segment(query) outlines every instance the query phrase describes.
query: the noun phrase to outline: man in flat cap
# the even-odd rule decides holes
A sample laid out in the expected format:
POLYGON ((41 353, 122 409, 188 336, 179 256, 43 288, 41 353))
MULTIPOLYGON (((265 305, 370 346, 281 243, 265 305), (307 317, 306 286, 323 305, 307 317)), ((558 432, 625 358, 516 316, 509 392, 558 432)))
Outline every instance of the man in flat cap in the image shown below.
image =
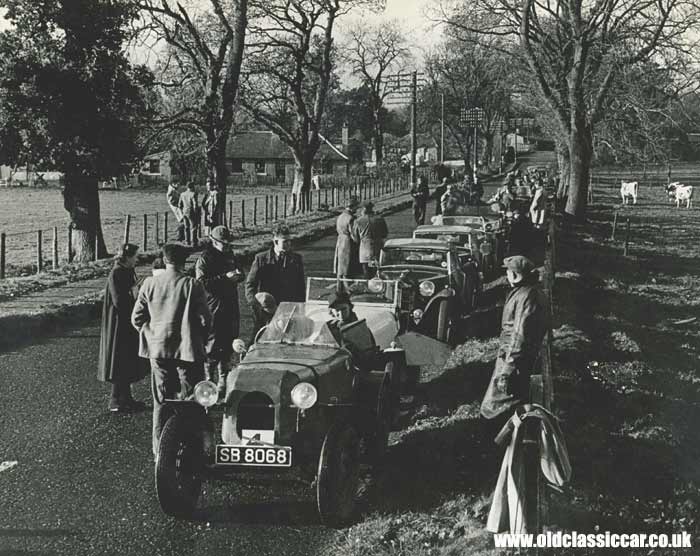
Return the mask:
POLYGON ((533 263, 525 256, 517 255, 503 259, 508 281, 512 288, 506 299, 503 311, 499 350, 494 371, 481 406, 481 415, 487 419, 505 419, 510 417, 515 407, 528 401, 530 376, 538 356, 548 323, 543 295, 538 286, 539 275, 533 263))
POLYGON ((204 287, 207 297, 207 303, 213 317, 213 324, 206 344, 207 364, 204 374, 208 380, 213 380, 218 369, 218 385, 220 396, 225 392, 225 380, 231 368, 232 341, 239 336, 240 320, 238 285, 245 277, 242 266, 233 253, 232 247, 233 235, 227 227, 219 225, 212 228, 209 237, 210 241, 195 264, 195 277, 204 287))
POLYGON ((353 306, 349 294, 343 289, 339 289, 331 293, 329 300, 329 312, 332 318, 328 323, 328 327, 338 343, 349 350, 359 361, 365 360, 375 349, 376 343, 373 335, 367 326, 365 319, 359 319, 353 310, 353 306))

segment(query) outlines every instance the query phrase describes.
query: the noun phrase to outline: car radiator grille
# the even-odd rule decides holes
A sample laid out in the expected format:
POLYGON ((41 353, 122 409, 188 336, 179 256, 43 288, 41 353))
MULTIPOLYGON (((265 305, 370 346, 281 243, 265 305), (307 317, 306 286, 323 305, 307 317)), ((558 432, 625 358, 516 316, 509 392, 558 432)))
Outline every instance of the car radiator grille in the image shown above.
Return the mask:
POLYGON ((275 406, 271 398, 265 394, 260 392, 250 392, 241 399, 238 406, 236 425, 237 432, 240 438, 243 429, 264 430, 275 430, 275 406))

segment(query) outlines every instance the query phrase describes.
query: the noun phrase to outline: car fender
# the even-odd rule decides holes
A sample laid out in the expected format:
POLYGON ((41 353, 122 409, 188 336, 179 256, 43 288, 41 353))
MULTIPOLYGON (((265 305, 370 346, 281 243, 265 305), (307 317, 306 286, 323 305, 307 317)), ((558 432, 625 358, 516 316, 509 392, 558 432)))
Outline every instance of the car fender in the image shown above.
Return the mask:
POLYGON ((456 296, 453 288, 444 288, 434 295, 426 305, 424 312, 427 314, 432 306, 440 303, 444 299, 456 296))

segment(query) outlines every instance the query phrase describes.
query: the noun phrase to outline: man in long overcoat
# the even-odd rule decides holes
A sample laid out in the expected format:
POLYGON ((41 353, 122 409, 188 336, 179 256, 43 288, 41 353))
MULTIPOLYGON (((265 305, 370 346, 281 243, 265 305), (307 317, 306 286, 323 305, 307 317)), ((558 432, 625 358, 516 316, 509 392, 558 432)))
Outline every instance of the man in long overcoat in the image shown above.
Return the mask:
POLYGON ((215 372, 218 368, 218 388, 221 396, 225 393, 226 378, 231 368, 232 341, 239 336, 240 324, 240 316, 238 292, 238 285, 244 278, 241 264, 233 254, 232 249, 233 234, 224 226, 215 226, 210 233, 210 243, 204 250, 195 265, 195 277, 205 288, 207 295, 207 303, 213 318, 213 322, 206 345, 207 361, 205 376, 208 380, 212 380, 215 372))
POLYGON ((198 244, 197 233, 199 223, 198 212, 199 211, 197 194, 195 191, 193 183, 188 183, 184 192, 180 195, 179 204, 178 206, 182 212, 185 225, 185 234, 186 240, 189 245, 198 244))
POLYGON ((134 400, 131 390, 131 384, 144 378, 147 373, 147 365, 138 356, 139 339, 137 333, 131 325, 130 318, 135 301, 134 290, 136 283, 135 266, 138 247, 132 244, 124 244, 109 275, 104 294, 99 355, 98 360, 98 380, 111 383, 112 389, 109 410, 113 412, 122 412, 143 409, 145 404, 134 400))
POLYGON ((369 201, 364 201, 362 205, 362 215, 354 222, 352 238, 359 244, 359 260, 362 267, 365 278, 371 278, 370 263, 378 259, 382 248, 388 235, 388 228, 383 217, 375 214, 373 210, 373 203, 369 201))
POLYGON ((301 255, 292 251, 289 229, 284 225, 276 225, 273 229, 273 245, 269 250, 256 255, 245 282, 245 292, 246 298, 252 309, 255 322, 255 327, 259 329, 266 317, 260 313, 260 305, 255 298, 256 294, 260 292, 268 292, 277 303, 288 301, 303 302, 305 298, 305 279, 303 261, 301 255))
POLYGON ((425 221, 427 203, 430 195, 429 189, 426 178, 423 176, 419 176, 417 185, 410 191, 413 198, 413 208, 414 218, 416 225, 423 225, 425 221))
POLYGON ((515 407, 528 401, 530 377, 537 359, 548 324, 543 295, 538 286, 539 276, 532 262, 524 256, 516 255, 503 260, 508 280, 512 288, 504 305, 498 355, 492 377, 481 405, 481 415, 487 419, 510 417, 515 407))
POLYGON ((163 411, 164 399, 185 399, 191 395, 195 385, 204 378, 205 344, 210 329, 212 317, 206 301, 206 293, 201 283, 183 272, 188 253, 183 245, 175 244, 165 244, 162 249, 166 270, 159 275, 146 278, 139 292, 131 317, 131 323, 139 332, 139 356, 150 360, 153 398, 153 419, 152 446, 154 457, 158 452, 160 435, 168 417, 163 411))
POLYGON ((359 266, 359 247, 352 236, 353 224, 355 220, 355 211, 359 205, 357 198, 353 196, 349 200, 347 205, 336 221, 336 228, 338 236, 336 244, 335 255, 335 270, 338 278, 346 278, 353 277, 356 273, 359 266))

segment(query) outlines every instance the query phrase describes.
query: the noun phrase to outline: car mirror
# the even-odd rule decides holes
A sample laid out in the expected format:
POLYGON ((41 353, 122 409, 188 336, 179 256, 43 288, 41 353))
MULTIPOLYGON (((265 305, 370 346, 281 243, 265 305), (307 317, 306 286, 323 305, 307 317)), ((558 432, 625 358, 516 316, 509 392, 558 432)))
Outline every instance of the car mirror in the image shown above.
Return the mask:
POLYGON ((238 338, 233 341, 232 347, 234 351, 235 352, 239 354, 245 354, 247 351, 247 347, 244 341, 238 338))

